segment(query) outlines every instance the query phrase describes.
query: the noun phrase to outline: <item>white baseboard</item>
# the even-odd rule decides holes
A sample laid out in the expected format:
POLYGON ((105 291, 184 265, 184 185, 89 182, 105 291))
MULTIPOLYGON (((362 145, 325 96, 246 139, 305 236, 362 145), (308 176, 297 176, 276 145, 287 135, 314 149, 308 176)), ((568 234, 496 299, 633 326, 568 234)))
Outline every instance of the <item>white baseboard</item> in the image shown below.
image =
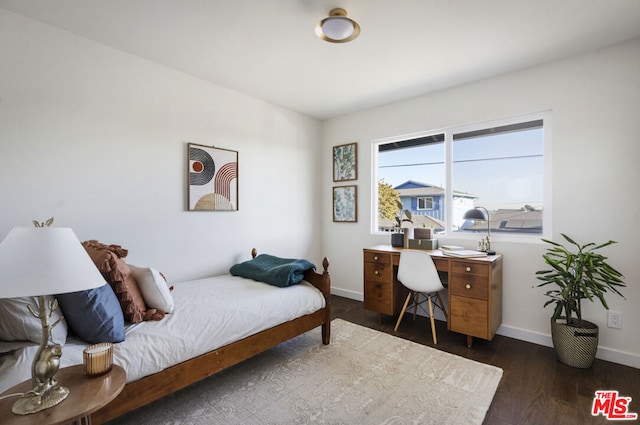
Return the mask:
MULTIPOLYGON (((497 334, 508 337, 549 347, 553 346, 550 334, 545 334, 511 326, 502 325, 498 330, 497 334)), ((615 363, 640 369, 640 355, 622 351, 606 347, 599 346, 596 354, 596 358, 615 363)), ((363 293, 333 287, 332 292, 333 294, 358 301, 363 301, 363 293)), ((444 320, 439 311, 436 311, 435 319, 444 320)))
POLYGON ((552 339, 550 334, 545 334, 537 332, 527 330, 520 328, 512 327, 503 325, 495 332, 500 335, 504 336, 549 347, 553 347, 552 339))
POLYGON ((331 289, 331 293, 342 297, 352 299, 358 301, 364 301, 364 297, 362 292, 358 292, 346 290, 338 288, 332 287, 331 289))
MULTIPOLYGON (((497 334, 504 336, 545 346, 552 347, 553 345, 550 334, 544 334, 523 329, 503 325, 498 329, 497 334)), ((640 355, 635 354, 601 346, 599 346, 596 354, 596 358, 603 360, 628 366, 640 369, 640 355)))

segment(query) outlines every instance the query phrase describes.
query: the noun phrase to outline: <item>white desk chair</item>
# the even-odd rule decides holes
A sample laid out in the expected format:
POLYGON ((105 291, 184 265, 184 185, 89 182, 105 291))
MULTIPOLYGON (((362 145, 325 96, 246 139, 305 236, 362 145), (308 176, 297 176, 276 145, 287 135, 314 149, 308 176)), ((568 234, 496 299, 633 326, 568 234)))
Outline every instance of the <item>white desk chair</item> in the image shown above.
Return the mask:
POLYGON ((432 335, 434 344, 437 344, 437 339, 434 319, 433 314, 433 303, 441 310, 448 321, 448 316, 439 292, 445 289, 441 281, 438 273, 433 261, 428 253, 417 250, 402 250, 400 256, 397 278, 410 292, 407 297, 395 327, 393 331, 397 330, 411 299, 413 299, 414 315, 414 321, 416 315, 418 306, 429 315, 431 323, 432 335), (426 301, 430 310, 427 312, 422 305, 426 301), (420 294, 422 294, 427 298, 420 301, 420 294), (437 299, 432 303, 434 297, 437 299))

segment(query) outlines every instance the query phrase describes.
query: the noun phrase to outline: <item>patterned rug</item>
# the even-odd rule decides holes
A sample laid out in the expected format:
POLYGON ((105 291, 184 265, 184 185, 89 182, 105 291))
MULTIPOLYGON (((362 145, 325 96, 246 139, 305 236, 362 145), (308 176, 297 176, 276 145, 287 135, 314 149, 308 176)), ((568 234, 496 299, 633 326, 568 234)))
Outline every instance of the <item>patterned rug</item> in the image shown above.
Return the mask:
POLYGON ((411 424, 481 424, 490 405, 502 375, 501 369, 447 353, 336 318, 332 323, 331 345, 322 345, 319 329, 308 332, 255 357, 109 423, 113 425, 129 424, 178 425, 238 424, 255 425, 280 424, 383 424, 388 425, 411 424))

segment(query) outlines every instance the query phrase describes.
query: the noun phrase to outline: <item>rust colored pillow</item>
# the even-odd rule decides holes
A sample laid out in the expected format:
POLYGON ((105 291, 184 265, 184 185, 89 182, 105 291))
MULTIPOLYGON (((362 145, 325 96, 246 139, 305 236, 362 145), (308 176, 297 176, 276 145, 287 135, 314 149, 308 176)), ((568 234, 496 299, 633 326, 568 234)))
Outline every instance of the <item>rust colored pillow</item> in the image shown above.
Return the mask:
POLYGON ((117 262, 117 259, 126 257, 128 251, 116 245, 106 245, 94 240, 91 240, 81 243, 94 263, 105 279, 110 283, 116 281, 123 281, 125 277, 130 271, 125 262, 117 262))
POLYGON ((118 299, 123 313, 124 319, 132 323, 137 323, 146 320, 161 320, 164 316, 166 312, 156 309, 148 309, 145 303, 136 281, 132 274, 130 269, 123 258, 128 254, 127 250, 118 245, 109 245, 103 244, 95 240, 92 240, 83 242, 83 246, 105 279, 110 284, 118 299))

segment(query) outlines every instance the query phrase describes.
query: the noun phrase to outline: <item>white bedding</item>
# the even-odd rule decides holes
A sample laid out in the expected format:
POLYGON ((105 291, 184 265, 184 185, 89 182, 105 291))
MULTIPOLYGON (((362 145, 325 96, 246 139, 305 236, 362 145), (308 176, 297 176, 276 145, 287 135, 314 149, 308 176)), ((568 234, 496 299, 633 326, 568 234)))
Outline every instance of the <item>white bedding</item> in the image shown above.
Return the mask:
MULTIPOLYGON (((131 382, 192 358, 290 320, 317 311, 326 305, 321 292, 307 282, 284 288, 277 287, 231 275, 224 275, 175 284, 173 294, 176 309, 160 321, 139 323, 128 326, 125 332, 125 341, 114 345, 114 363, 123 367, 127 374, 127 382, 131 382)), ((0 393, 31 377, 30 368, 38 345, 30 345, 0 357, 0 393)), ((69 337, 63 348, 61 368, 82 363, 82 351, 87 344, 69 337)), ((7 346, 16 343, 1 343, 7 346)))

